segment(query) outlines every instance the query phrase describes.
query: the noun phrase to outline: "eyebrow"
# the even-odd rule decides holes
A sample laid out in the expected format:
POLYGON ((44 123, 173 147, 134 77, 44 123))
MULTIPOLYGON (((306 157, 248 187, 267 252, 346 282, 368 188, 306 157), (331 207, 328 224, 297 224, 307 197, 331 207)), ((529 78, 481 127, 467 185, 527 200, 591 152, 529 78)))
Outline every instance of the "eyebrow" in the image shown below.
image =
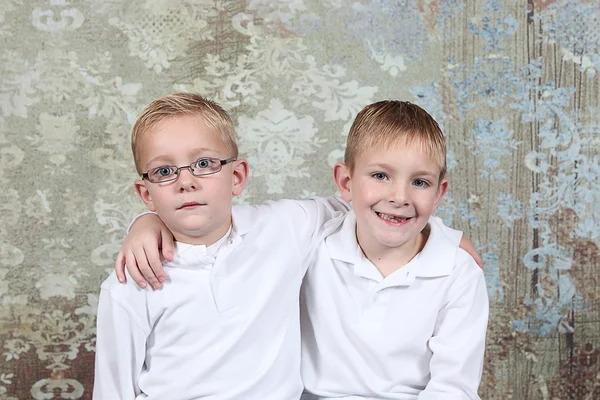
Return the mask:
POLYGON ((374 163, 370 164, 367 164, 366 167, 369 168, 375 168, 390 169, 394 169, 393 167, 387 164, 383 163, 374 163))
MULTIPOLYGON (((207 153, 211 153, 207 156, 214 157, 219 157, 216 151, 211 149, 205 148, 190 149, 190 154, 197 154, 199 159, 207 153)), ((146 168, 153 163, 158 162, 172 163, 171 158, 166 155, 160 155, 155 157, 146 163, 146 168)), ((197 159, 196 157, 193 158, 197 159)))
POLYGON ((428 177, 435 178, 439 177, 439 173, 434 173, 430 171, 416 171, 418 172, 413 175, 416 176, 423 176, 428 177))
MULTIPOLYGON (((367 167, 370 168, 380 168, 388 170, 396 171, 396 168, 388 164, 382 163, 376 163, 372 164, 368 164, 367 167)), ((438 174, 432 171, 422 170, 414 172, 413 175, 416 176, 423 176, 436 177, 438 174)))

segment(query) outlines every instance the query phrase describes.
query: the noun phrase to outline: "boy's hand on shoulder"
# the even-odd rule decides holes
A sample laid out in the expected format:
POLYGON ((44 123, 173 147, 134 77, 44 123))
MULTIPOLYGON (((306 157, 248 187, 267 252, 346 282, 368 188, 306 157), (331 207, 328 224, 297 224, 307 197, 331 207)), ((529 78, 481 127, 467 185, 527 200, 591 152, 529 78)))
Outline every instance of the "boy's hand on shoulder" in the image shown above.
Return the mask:
POLYGON ((164 259, 172 262, 174 254, 174 241, 171 232, 156 214, 146 214, 137 219, 132 226, 117 256, 115 263, 115 270, 118 280, 123 283, 126 279, 124 272, 125 264, 130 275, 141 288, 145 288, 149 282, 156 289, 161 288, 166 278, 159 252, 161 248, 164 259))
POLYGON ((478 265, 483 269, 483 260, 482 258, 476 250, 472 242, 468 239, 463 236, 460 242, 459 247, 461 248, 471 255, 478 265))

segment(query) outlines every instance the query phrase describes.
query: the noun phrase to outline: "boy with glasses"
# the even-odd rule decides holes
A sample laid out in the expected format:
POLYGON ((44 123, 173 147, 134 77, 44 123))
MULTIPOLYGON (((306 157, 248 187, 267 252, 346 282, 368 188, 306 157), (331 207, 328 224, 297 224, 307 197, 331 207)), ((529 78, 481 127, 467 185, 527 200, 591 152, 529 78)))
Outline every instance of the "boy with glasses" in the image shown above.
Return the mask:
POLYGON ((149 209, 159 215, 173 235, 176 242, 173 260, 164 264, 171 281, 160 291, 143 290, 134 283, 120 284, 114 273, 102 284, 98 312, 95 380, 93 397, 97 400, 140 399, 297 399, 302 389, 300 374, 300 335, 298 302, 301 278, 306 270, 308 251, 316 245, 323 223, 335 215, 333 206, 345 210, 348 206, 338 201, 288 201, 232 208, 232 197, 242 194, 248 175, 248 162, 239 158, 232 120, 220 106, 195 94, 178 93, 155 100, 143 110, 133 128, 132 147, 137 171, 143 179, 135 181, 136 191, 149 209))

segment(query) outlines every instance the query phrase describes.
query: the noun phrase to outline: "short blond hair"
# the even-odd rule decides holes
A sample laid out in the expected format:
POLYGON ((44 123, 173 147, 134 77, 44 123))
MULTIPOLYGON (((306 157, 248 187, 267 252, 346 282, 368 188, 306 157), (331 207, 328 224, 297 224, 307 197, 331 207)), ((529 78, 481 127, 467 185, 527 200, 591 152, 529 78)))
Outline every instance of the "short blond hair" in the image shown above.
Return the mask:
POLYGON ((168 95, 156 99, 146 106, 139 115, 133 127, 131 138, 131 145, 137 172, 141 175, 144 172, 141 169, 138 151, 138 143, 141 137, 146 134, 159 123, 167 119, 178 116, 186 115, 190 115, 198 117, 206 124, 209 129, 214 129, 221 137, 226 146, 231 153, 230 157, 238 157, 238 149, 236 140, 234 124, 230 116, 220 105, 197 94, 181 92, 168 95))
POLYGON ((440 180, 444 178, 446 173, 446 146, 444 136, 437 122, 422 108, 410 102, 387 100, 371 104, 362 109, 356 117, 351 127, 347 140, 344 162, 352 173, 357 158, 364 151, 370 148, 377 147, 388 148, 402 141, 408 145, 418 143, 440 168, 440 180))

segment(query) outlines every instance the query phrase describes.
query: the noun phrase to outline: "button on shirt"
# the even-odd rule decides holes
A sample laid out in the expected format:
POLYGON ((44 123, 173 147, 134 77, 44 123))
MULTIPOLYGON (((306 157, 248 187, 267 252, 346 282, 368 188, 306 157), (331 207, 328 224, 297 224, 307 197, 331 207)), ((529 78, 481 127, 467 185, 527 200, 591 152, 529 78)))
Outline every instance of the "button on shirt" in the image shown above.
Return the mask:
POLYGON ((145 399, 175 400, 192 399, 218 399, 271 400, 298 399, 303 389, 300 374, 299 290, 309 262, 309 254, 321 239, 321 228, 349 205, 331 198, 319 200, 271 202, 260 206, 236 206, 233 210, 233 227, 230 233, 209 248, 177 243, 175 261, 164 264, 168 279, 162 290, 140 289, 130 277, 126 284, 119 284, 114 273, 102 284, 98 314, 96 366, 94 392, 94 400, 145 399))
POLYGON ((355 239, 356 218, 351 211, 345 218, 342 225, 320 245, 308 271, 302 290, 302 376, 307 393, 304 399, 404 399, 439 400, 479 399, 477 392, 482 370, 488 312, 488 300, 482 271, 468 254, 458 247, 460 233, 444 226, 434 216, 430 220, 430 234, 424 249, 408 263, 385 278, 363 254, 355 239))

